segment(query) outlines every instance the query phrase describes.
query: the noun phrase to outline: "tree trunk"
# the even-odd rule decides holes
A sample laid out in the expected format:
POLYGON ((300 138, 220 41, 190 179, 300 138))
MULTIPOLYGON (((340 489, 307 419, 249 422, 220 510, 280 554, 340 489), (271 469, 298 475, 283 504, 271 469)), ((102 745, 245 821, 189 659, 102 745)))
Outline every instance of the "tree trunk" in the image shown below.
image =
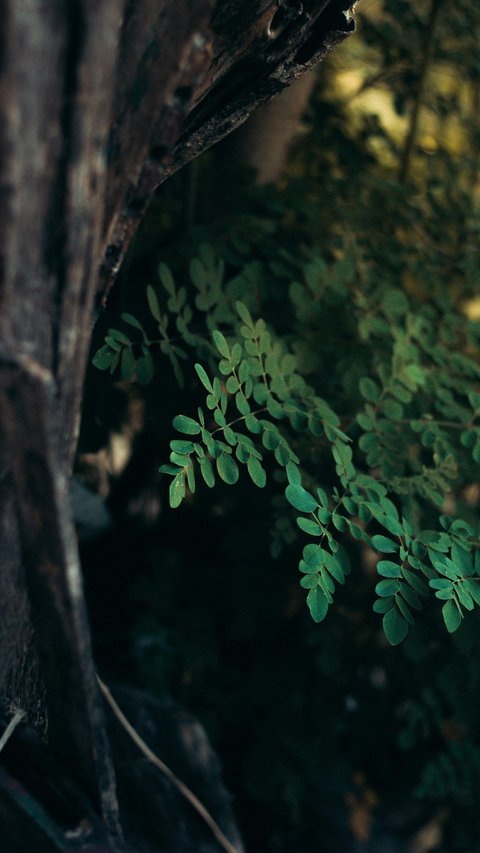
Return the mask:
POLYGON ((95 313, 101 307, 155 188, 177 169, 245 120, 253 109, 321 59, 353 29, 349 0, 151 0, 2 0, 0 111, 0 307, 0 506, 2 607, 11 616, 3 618, 0 654, 3 698, 34 714, 37 701, 28 700, 28 689, 45 693, 49 749, 62 759, 107 826, 112 849, 122 849, 122 839, 111 757, 92 657, 76 544, 69 503, 69 481, 80 416, 84 374, 95 313))

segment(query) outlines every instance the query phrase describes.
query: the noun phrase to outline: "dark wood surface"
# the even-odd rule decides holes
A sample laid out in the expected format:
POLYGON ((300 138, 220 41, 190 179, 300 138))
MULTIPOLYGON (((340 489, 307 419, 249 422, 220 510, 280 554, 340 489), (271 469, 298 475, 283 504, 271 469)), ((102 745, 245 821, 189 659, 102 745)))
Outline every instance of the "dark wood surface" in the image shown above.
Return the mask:
MULTIPOLYGON (((5 616, 0 626, 1 673, 23 670, 33 657, 45 687, 49 749, 69 765, 73 782, 81 788, 104 821, 112 849, 122 849, 113 767, 94 670, 75 538, 70 513, 68 488, 80 417, 85 367, 95 313, 104 301, 156 186, 247 118, 253 109, 318 61, 354 28, 348 12, 352 0, 151 0, 2 0, 0 38, 0 397, 0 566, 5 616), (23 630, 25 643, 11 634, 23 630), (23 614, 17 624, 11 615, 16 611, 23 614)), ((19 700, 9 693, 8 681, 0 687, 5 702, 19 700)))

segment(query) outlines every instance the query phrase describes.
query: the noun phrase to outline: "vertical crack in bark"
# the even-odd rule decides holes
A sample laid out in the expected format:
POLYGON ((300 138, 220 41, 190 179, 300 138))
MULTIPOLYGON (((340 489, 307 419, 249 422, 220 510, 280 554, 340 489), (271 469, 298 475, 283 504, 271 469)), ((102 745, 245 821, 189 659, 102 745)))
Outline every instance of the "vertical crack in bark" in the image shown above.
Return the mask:
POLYGON ((86 37, 86 25, 82 3, 78 0, 70 0, 65 10, 66 35, 65 40, 63 100, 60 121, 62 140, 62 149, 58 160, 56 179, 51 193, 49 214, 45 224, 45 251, 44 258, 46 266, 54 275, 56 283, 54 302, 55 315, 52 332, 52 374, 57 377, 60 359, 60 349, 62 302, 67 287, 69 261, 68 254, 69 199, 68 186, 68 175, 70 163, 75 156, 74 133, 74 121, 78 83, 78 70, 86 37))

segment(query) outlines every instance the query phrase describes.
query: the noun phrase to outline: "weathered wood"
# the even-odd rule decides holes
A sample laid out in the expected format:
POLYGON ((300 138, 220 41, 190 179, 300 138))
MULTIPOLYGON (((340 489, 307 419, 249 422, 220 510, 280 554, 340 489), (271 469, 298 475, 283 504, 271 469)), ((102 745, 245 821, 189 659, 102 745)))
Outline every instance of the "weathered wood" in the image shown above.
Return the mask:
POLYGON ((99 804, 112 841, 120 849, 122 845, 112 760, 104 726, 102 705, 98 693, 74 530, 69 515, 68 481, 58 462, 60 457, 55 451, 56 434, 52 417, 55 400, 55 387, 51 374, 27 357, 15 361, 0 357, 0 408, 2 412, 3 444, 9 454, 14 481, 23 566, 30 599, 32 624, 45 683, 45 696, 48 713, 50 738, 58 753, 65 755, 92 801, 99 804))
MULTIPOLYGON (((0 47, 0 465, 2 508, 0 567, 7 581, 3 588, 16 591, 2 606, 20 606, 24 631, 30 610, 32 623, 23 654, 31 655, 35 643, 45 688, 50 748, 69 765, 70 771, 102 814, 113 846, 122 847, 113 773, 94 670, 67 489, 79 422, 84 374, 95 304, 103 301, 155 188, 176 170, 242 122, 254 108, 320 59, 354 27, 348 13, 352 0, 56 0, 3 0, 0 47)), ((2 633, 0 655, 22 654, 21 645, 2 633)))
MULTIPOLYGON (((104 302, 140 221, 156 188, 181 167, 239 126, 259 106, 321 60, 354 29, 351 0, 289 0, 283 3, 276 0, 245 0, 241 3, 230 0, 218 0, 207 28, 203 17, 202 24, 193 34, 174 85, 169 86, 169 97, 157 109, 155 120, 150 122, 143 137, 147 143, 143 149, 149 152, 140 169, 138 160, 134 169, 128 166, 128 154, 114 141, 109 154, 109 171, 116 179, 119 168, 116 162, 121 158, 123 174, 130 177, 131 183, 122 185, 124 196, 118 191, 109 197, 98 305, 104 302)), ((122 127, 116 126, 112 140, 122 135, 122 127)), ((146 77, 153 72, 147 64, 144 68, 146 77)))

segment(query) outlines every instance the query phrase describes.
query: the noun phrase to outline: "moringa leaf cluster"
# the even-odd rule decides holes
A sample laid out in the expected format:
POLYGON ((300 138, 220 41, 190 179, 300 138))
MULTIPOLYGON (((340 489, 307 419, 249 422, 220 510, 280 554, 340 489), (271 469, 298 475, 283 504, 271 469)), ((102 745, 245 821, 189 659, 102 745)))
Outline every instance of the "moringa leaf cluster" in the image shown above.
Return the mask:
POLYGON ((197 490, 198 481, 212 489, 218 480, 233 486, 244 475, 262 489, 270 479, 284 496, 271 547, 276 554, 292 536, 305 540, 299 562, 300 582, 313 620, 322 622, 334 601, 335 589, 354 571, 363 551, 373 552, 377 577, 373 609, 381 616, 386 637, 393 646, 403 641, 430 596, 439 599, 446 630, 454 633, 467 613, 480 604, 480 562, 478 533, 457 508, 462 489, 477 478, 480 455, 480 324, 468 320, 447 292, 435 294, 427 300, 381 278, 374 252, 357 245, 353 238, 344 242, 335 258, 325 258, 317 247, 300 256, 284 251, 274 260, 241 264, 229 274, 230 261, 205 244, 191 262, 189 279, 179 287, 163 262, 159 269, 159 285, 146 290, 152 332, 129 313, 121 317, 137 334, 111 328, 93 364, 144 384, 152 380, 160 355, 168 356, 179 383, 187 370, 196 379, 202 403, 194 410, 186 400, 184 412, 174 417, 170 459, 160 470, 170 476, 170 504, 174 509, 197 490), (292 517, 298 533, 292 534, 292 517))

